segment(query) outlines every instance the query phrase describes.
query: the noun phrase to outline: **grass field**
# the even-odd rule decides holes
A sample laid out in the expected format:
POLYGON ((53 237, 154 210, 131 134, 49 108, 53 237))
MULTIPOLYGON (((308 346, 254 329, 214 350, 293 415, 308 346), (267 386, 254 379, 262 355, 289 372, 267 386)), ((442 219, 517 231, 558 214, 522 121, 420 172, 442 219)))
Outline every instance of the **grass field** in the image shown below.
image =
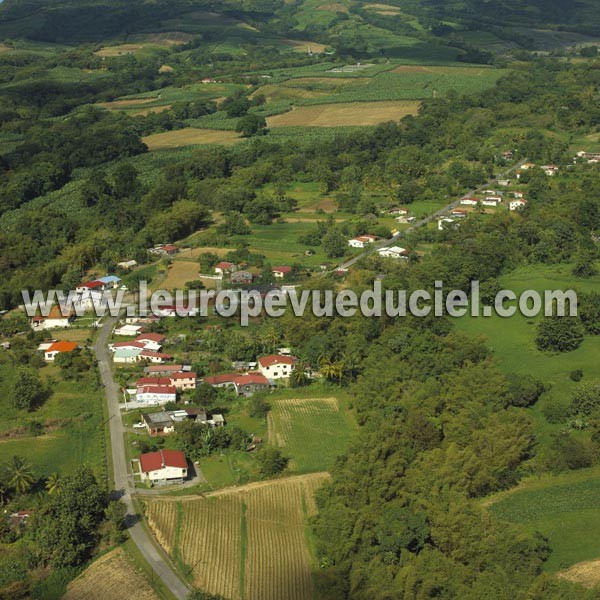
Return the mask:
POLYGON ((282 41, 283 45, 288 46, 299 52, 308 52, 309 50, 314 53, 321 53, 325 51, 328 46, 316 42, 288 39, 282 41))
POLYGON ((289 112, 268 118, 267 122, 269 127, 299 126, 320 126, 324 127, 352 125, 357 126, 373 125, 392 120, 399 120, 407 115, 417 115, 420 102, 408 102, 374 102, 334 104, 328 104, 298 107, 289 112))
POLYGON ((183 289, 187 282, 198 279, 199 271, 199 266, 197 262, 185 260, 175 260, 169 265, 166 278, 162 281, 157 283, 162 289, 173 290, 183 289))
POLYGON ((268 437, 271 444, 280 448, 285 455, 292 457, 289 467, 292 471, 301 473, 327 470, 332 467, 336 457, 340 455, 346 450, 355 425, 346 409, 333 397, 326 398, 299 398, 279 399, 271 401, 271 409, 268 419, 268 437))
POLYGON ((548 538, 553 552, 543 568, 550 572, 555 572, 581 562, 600 557, 600 469, 594 468, 553 476, 547 476, 537 480, 528 480, 513 490, 500 494, 498 500, 489 505, 489 510, 499 518, 522 524, 529 532, 538 531, 548 538))
POLYGON ((563 571, 557 573, 557 576, 567 580, 581 585, 587 588, 592 588, 596 586, 600 583, 600 559, 597 560, 585 561, 576 564, 563 571))
POLYGON ((203 144, 209 144, 231 145, 244 140, 236 132, 215 130, 201 129, 187 127, 178 130, 155 134, 142 138, 143 142, 146 143, 151 151, 176 148, 184 146, 203 144))
POLYGON ((144 500, 146 518, 150 527, 160 542, 181 568, 190 570, 195 586, 212 594, 220 594, 232 600, 312 600, 313 596, 311 575, 314 565, 307 538, 308 519, 315 514, 314 492, 327 478, 326 474, 316 473, 266 482, 261 482, 209 494, 204 497, 158 498, 144 500))
POLYGON ((132 598, 139 600, 159 600, 159 596, 154 591, 143 575, 137 571, 121 548, 116 548, 93 562, 85 571, 69 584, 63 600, 128 600, 132 598))

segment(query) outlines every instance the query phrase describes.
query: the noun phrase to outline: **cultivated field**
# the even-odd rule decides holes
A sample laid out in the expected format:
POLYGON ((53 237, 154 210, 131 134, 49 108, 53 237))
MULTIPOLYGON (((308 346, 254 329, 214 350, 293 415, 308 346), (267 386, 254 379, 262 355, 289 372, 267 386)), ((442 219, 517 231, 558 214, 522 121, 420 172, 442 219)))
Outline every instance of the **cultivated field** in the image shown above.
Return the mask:
POLYGON ((321 53, 325 51, 327 47, 326 45, 311 41, 294 40, 290 39, 286 39, 281 42, 285 45, 291 47, 295 50, 301 52, 306 52, 310 49, 311 52, 316 53, 321 53))
POLYGON ((417 114, 420 103, 416 101, 402 101, 398 102, 363 102, 336 104, 328 104, 298 107, 289 112, 267 118, 268 127, 303 126, 333 127, 338 126, 359 126, 376 125, 383 122, 402 119, 404 116, 417 114))
POLYGON ((133 108, 154 102, 158 98, 152 97, 148 98, 135 98, 123 100, 117 100, 109 102, 98 103, 97 106, 111 110, 117 110, 124 109, 133 108))
POLYGON ((90 565, 85 571, 69 584, 63 600, 129 600, 133 597, 137 600, 158 600, 158 597, 146 580, 144 576, 137 572, 121 548, 117 548, 101 557, 90 565))
POLYGON ((291 458, 289 468, 297 472, 323 471, 331 468, 337 456, 344 452, 351 436, 353 425, 347 412, 341 409, 337 398, 324 398, 280 399, 271 401, 271 410, 268 417, 268 437, 271 444, 280 448, 285 455, 291 458))
POLYGON ((128 44, 120 44, 122 45, 104 47, 94 53, 98 56, 106 58, 110 58, 119 56, 127 54, 135 53, 144 48, 145 44, 141 43, 132 43, 128 44))
POLYGON ((313 594, 311 577, 312 559, 308 548, 305 530, 308 518, 316 513, 314 491, 328 478, 327 474, 317 473, 309 475, 256 483, 212 493, 204 497, 158 498, 145 500, 145 510, 148 523, 162 545, 182 568, 192 569, 194 585, 205 591, 234 600, 312 600, 313 594))
POLYGON ((187 282, 198 279, 199 271, 199 266, 197 262, 185 260, 174 260, 168 269, 168 272, 166 278, 160 282, 160 287, 164 289, 171 290, 183 289, 187 282))
POLYGON ((201 129, 189 127, 177 130, 150 135, 141 139, 146 143, 151 151, 175 148, 191 145, 202 144, 212 144, 231 145, 239 142, 243 139, 235 131, 201 129))

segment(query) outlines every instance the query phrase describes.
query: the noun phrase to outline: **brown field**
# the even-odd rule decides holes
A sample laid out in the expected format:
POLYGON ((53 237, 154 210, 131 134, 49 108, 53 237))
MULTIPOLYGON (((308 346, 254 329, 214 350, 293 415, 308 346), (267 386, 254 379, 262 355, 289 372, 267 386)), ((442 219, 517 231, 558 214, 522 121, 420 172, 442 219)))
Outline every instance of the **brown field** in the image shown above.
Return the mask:
POLYGON ((71 328, 66 330, 57 330, 51 331, 52 338, 61 341, 84 342, 92 336, 92 333, 91 329, 75 329, 71 328))
POLYGON ((164 289, 171 290, 183 289, 186 282, 198 279, 199 271, 199 266, 197 262, 184 260, 174 260, 171 265, 169 265, 166 278, 160 282, 160 287, 164 289))
POLYGON ((0 44, 0 52, 4 52, 12 50, 13 49, 1 43, 0 44))
POLYGON ((307 52, 309 47, 313 53, 314 52, 321 53, 325 51, 327 47, 326 45, 311 41, 294 40, 290 39, 281 40, 284 45, 289 46, 293 48, 298 51, 307 52))
POLYGON ((201 254, 208 253, 213 253, 219 256, 223 256, 234 249, 233 248, 213 247, 198 247, 185 251, 184 257, 186 258, 197 259, 201 254))
POLYGON ((93 54, 98 56, 107 58, 121 56, 121 55, 134 53, 144 48, 145 44, 141 43, 131 43, 127 44, 120 44, 122 45, 104 47, 93 54))
POLYGON ((149 114, 163 112, 170 109, 172 105, 168 104, 165 105, 150 107, 143 109, 131 111, 130 110, 128 114, 131 116, 145 116, 149 114))
POLYGON ((321 97, 329 94, 329 92, 323 91, 314 91, 301 88, 285 87, 274 85, 266 85, 259 88, 249 96, 252 98, 257 95, 262 94, 269 100, 292 100, 304 98, 310 98, 321 97))
POLYGON ((600 583, 600 559, 592 560, 578 563, 561 572, 557 573, 557 577, 565 579, 571 582, 579 584, 589 589, 593 588, 600 583))
POLYGON ((303 207, 298 209, 298 212, 314 212, 319 209, 323 210, 325 212, 337 212, 337 204, 333 198, 325 198, 312 205, 303 207))
POLYGON ((317 10, 320 10, 332 12, 343 12, 347 13, 348 12, 348 8, 344 5, 340 3, 333 3, 329 4, 325 4, 317 7, 317 10))
POLYGON ((118 100, 107 102, 97 103, 97 107, 98 106, 111 110, 117 110, 127 108, 134 107, 146 104, 156 101, 157 98, 134 98, 132 99, 118 100))
POLYGON ((392 72, 396 73, 409 72, 432 72, 429 68, 421 66, 415 65, 402 65, 393 69, 392 72))
POLYGON ((367 84, 371 82, 371 78, 365 77, 304 77, 302 78, 296 78, 285 81, 283 85, 291 87, 299 86, 299 87, 317 84, 322 84, 330 85, 333 87, 349 85, 354 85, 367 84))
POLYGON ((177 527, 177 510, 181 515, 181 524, 178 536, 179 546, 175 551, 185 565, 195 565, 192 572, 195 586, 210 593, 223 595, 232 600, 309 600, 313 597, 311 573, 312 559, 306 544, 305 531, 307 519, 316 513, 314 491, 329 477, 325 472, 265 482, 259 482, 236 488, 230 488, 209 494, 204 497, 156 498, 145 500, 145 513, 150 527, 166 549, 172 553, 177 527))
POLYGON ((243 140, 238 133, 231 131, 202 129, 187 127, 182 129, 150 135, 142 139, 148 146, 151 151, 174 148, 191 145, 200 144, 212 144, 231 145, 239 142, 243 140))
POLYGON ((383 122, 400 119, 405 116, 417 114, 420 103, 416 101, 399 101, 395 102, 367 102, 328 104, 298 107, 286 113, 269 117, 267 121, 269 127, 300 126, 316 126, 323 127, 346 126, 359 126, 376 125, 383 122))
POLYGON ((400 8, 396 6, 378 3, 368 4, 363 7, 366 9, 370 9, 378 11, 386 11, 389 13, 397 13, 402 12, 400 8))
POLYGON ((158 600, 158 597, 142 574, 137 572, 121 548, 117 548, 95 561, 80 575, 68 585, 66 593, 62 600, 128 600, 132 598, 139 600, 158 600))

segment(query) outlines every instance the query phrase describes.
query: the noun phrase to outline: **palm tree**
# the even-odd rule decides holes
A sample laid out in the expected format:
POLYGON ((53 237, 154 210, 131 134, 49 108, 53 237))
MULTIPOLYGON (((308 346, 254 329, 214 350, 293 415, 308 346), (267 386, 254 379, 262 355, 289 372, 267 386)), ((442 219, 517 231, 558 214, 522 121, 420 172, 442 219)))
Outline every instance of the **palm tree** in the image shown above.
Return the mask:
POLYGON ((308 379, 305 373, 303 368, 297 367, 290 373, 290 383, 291 387, 303 387, 308 383, 308 379))
POLYGON ((60 477, 57 473, 53 473, 46 479, 45 487, 49 495, 51 495, 57 492, 59 488, 60 482, 60 477))
POLYGON ((339 379, 338 380, 341 385, 341 380, 343 373, 343 363, 340 361, 332 361, 331 357, 325 356, 319 357, 319 370, 322 376, 329 380, 339 379))
POLYGON ((6 484, 4 482, 0 482, 0 506, 3 506, 6 500, 7 488, 6 484))
POLYGON ((7 482, 10 487, 14 489, 17 494, 22 494, 30 489, 35 480, 30 465, 21 457, 17 456, 13 456, 6 468, 7 472, 7 482))

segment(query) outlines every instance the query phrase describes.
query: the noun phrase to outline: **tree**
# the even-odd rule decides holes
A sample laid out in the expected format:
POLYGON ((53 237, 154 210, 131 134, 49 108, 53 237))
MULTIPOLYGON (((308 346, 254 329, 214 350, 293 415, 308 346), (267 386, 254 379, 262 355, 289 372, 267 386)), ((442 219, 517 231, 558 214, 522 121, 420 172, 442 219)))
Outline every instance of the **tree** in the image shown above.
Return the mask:
POLYGON ((54 474, 49 475, 45 482, 45 486, 46 490, 49 495, 55 494, 58 490, 60 485, 60 476, 56 473, 52 473, 54 474))
POLYGON ((261 475, 269 477, 275 475, 283 471, 287 466, 289 459, 283 456, 279 449, 270 447, 263 448, 257 453, 256 458, 261 475))
POLYGON ((570 414, 574 416, 585 417, 591 416, 599 410, 600 406, 600 380, 596 379, 589 381, 579 383, 573 392, 571 398, 571 402, 569 410, 570 414))
POLYGON ((9 463, 5 466, 6 472, 6 479, 8 486, 14 490, 18 494, 23 494, 29 490, 34 483, 35 479, 32 473, 31 466, 21 457, 17 456, 13 456, 9 463))
POLYGON ((579 318, 575 317, 545 317, 539 324, 537 328, 536 344, 539 350, 544 351, 550 351, 567 352, 572 351, 579 347, 584 338, 584 328, 579 318))
POLYGON ((249 405, 249 415, 254 418, 264 418, 270 410, 271 406, 266 400, 260 393, 256 393, 250 398, 249 405))
POLYGON ((31 410, 42 404, 47 397, 47 390, 42 383, 38 375, 32 370, 28 368, 20 368, 17 372, 17 376, 10 395, 12 403, 15 408, 22 409, 31 410))
POLYGON ((323 237, 321 243, 322 248, 328 257, 333 258, 344 256, 347 246, 347 242, 346 238, 340 230, 336 227, 331 227, 323 237))
POLYGON ((291 373, 289 378, 290 386, 295 388, 299 387, 303 387, 309 384, 309 380, 302 368, 295 368, 291 373))
POLYGON ((226 600, 222 595, 218 594, 211 594, 211 593, 195 589, 188 594, 187 600, 226 600))
POLYGON ((123 531, 125 527, 125 520, 127 513, 127 507, 121 500, 111 500, 105 510, 105 516, 110 528, 110 536, 112 541, 119 542, 123 540, 123 531))
POLYGON ((509 386, 510 404, 514 406, 527 407, 531 406, 536 403, 540 396, 545 391, 545 387, 542 381, 530 375, 512 374, 507 376, 509 386))
POLYGON ((265 135, 267 132, 266 125, 267 127, 266 119, 262 116, 251 113, 244 116, 239 120, 236 126, 236 132, 241 133, 243 137, 251 137, 257 135, 265 135))

